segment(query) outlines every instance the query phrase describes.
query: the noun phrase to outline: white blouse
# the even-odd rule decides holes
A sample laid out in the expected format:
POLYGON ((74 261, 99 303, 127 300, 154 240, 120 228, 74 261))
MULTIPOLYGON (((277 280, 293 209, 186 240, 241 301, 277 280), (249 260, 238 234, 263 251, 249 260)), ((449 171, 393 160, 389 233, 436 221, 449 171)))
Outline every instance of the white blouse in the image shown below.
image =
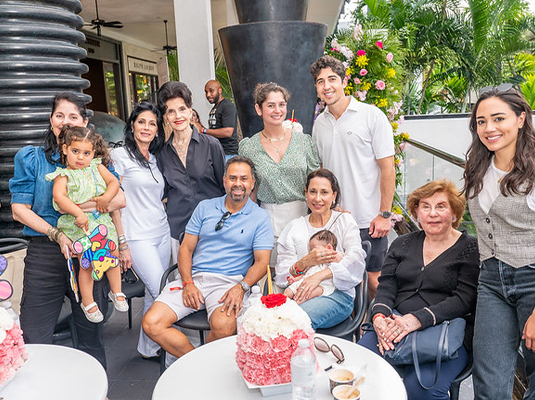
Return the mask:
MULTIPOLYGON (((492 205, 500 193, 500 183, 503 178, 508 172, 499 169, 495 166, 494 157, 483 179, 483 186, 482 190, 479 194, 478 197, 480 205, 484 212, 488 214, 492 205)), ((535 187, 526 197, 527 204, 531 210, 535 211, 535 187)))

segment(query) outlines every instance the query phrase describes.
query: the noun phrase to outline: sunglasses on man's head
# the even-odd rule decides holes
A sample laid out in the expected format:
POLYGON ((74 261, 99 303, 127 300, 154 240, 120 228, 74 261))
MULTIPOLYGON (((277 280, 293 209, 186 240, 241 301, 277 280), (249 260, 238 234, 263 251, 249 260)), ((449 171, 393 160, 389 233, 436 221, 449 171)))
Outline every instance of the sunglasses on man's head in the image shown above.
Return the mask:
POLYGON ((498 86, 488 86, 481 89, 480 88, 479 95, 491 91, 500 92, 504 92, 508 91, 512 89, 514 85, 511 83, 505 83, 498 86))
POLYGON ((215 227, 215 231, 218 231, 222 229, 226 220, 231 217, 232 214, 228 211, 223 214, 223 215, 216 225, 215 227))

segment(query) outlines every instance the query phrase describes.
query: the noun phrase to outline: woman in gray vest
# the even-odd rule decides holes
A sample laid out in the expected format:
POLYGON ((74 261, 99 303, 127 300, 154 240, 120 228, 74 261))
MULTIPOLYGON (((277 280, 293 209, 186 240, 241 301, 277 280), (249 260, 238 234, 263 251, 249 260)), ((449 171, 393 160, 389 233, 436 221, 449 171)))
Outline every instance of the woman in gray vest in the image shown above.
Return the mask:
POLYGON ((474 337, 474 365, 473 380, 476 399, 511 399, 518 347, 522 346, 526 372, 529 387, 523 399, 535 399, 535 287, 535 135, 532 119, 532 111, 523 96, 506 83, 499 87, 484 91, 474 106, 470 121, 470 129, 473 139, 468 153, 464 176, 466 193, 471 214, 477 228, 481 263, 474 337))

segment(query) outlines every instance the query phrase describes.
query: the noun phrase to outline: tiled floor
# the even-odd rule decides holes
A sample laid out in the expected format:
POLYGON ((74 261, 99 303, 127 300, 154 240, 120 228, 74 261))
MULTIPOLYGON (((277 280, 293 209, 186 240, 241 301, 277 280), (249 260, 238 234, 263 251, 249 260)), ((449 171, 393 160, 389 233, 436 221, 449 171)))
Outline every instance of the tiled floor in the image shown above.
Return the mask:
MULTIPOLYGON (((133 307, 133 328, 128 330, 128 320, 127 313, 114 312, 105 325, 105 336, 108 368, 107 372, 108 378, 108 400, 150 400, 154 388, 159 377, 159 362, 143 360, 136 350, 141 320, 143 304, 143 298, 134 298, 132 303, 133 307)), ((470 377, 461 386, 460 400, 473 400, 472 382, 470 377)))
POLYGON ((128 329, 128 320, 127 313, 114 312, 112 316, 105 325, 105 334, 107 361, 108 365, 107 371, 108 379, 108 400, 150 400, 155 385, 159 377, 159 363, 142 359, 141 355, 136 351, 139 335, 143 304, 143 298, 134 298, 132 302, 133 314, 133 324, 132 329, 128 329))

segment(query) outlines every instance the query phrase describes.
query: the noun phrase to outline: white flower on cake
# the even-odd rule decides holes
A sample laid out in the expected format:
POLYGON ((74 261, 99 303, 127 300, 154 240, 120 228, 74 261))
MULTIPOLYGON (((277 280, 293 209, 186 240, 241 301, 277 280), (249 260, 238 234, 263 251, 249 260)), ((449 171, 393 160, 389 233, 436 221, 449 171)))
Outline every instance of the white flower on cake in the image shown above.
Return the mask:
MULTIPOLYGON (((0 308, 0 332, 3 331, 5 332, 13 328, 14 321, 12 317, 9 314, 7 310, 1 307, 0 308)), ((4 341, 1 337, 0 342, 4 341)))
POLYGON ((292 132, 296 132, 303 133, 303 128, 301 124, 295 119, 288 119, 282 122, 282 128, 292 130, 292 132))
POLYGON ((290 338, 295 330, 310 326, 311 322, 309 317, 295 301, 288 299, 284 305, 267 310, 263 303, 258 303, 249 308, 244 315, 242 327, 246 332, 254 333, 259 336, 264 340, 268 341, 281 335, 290 338))

